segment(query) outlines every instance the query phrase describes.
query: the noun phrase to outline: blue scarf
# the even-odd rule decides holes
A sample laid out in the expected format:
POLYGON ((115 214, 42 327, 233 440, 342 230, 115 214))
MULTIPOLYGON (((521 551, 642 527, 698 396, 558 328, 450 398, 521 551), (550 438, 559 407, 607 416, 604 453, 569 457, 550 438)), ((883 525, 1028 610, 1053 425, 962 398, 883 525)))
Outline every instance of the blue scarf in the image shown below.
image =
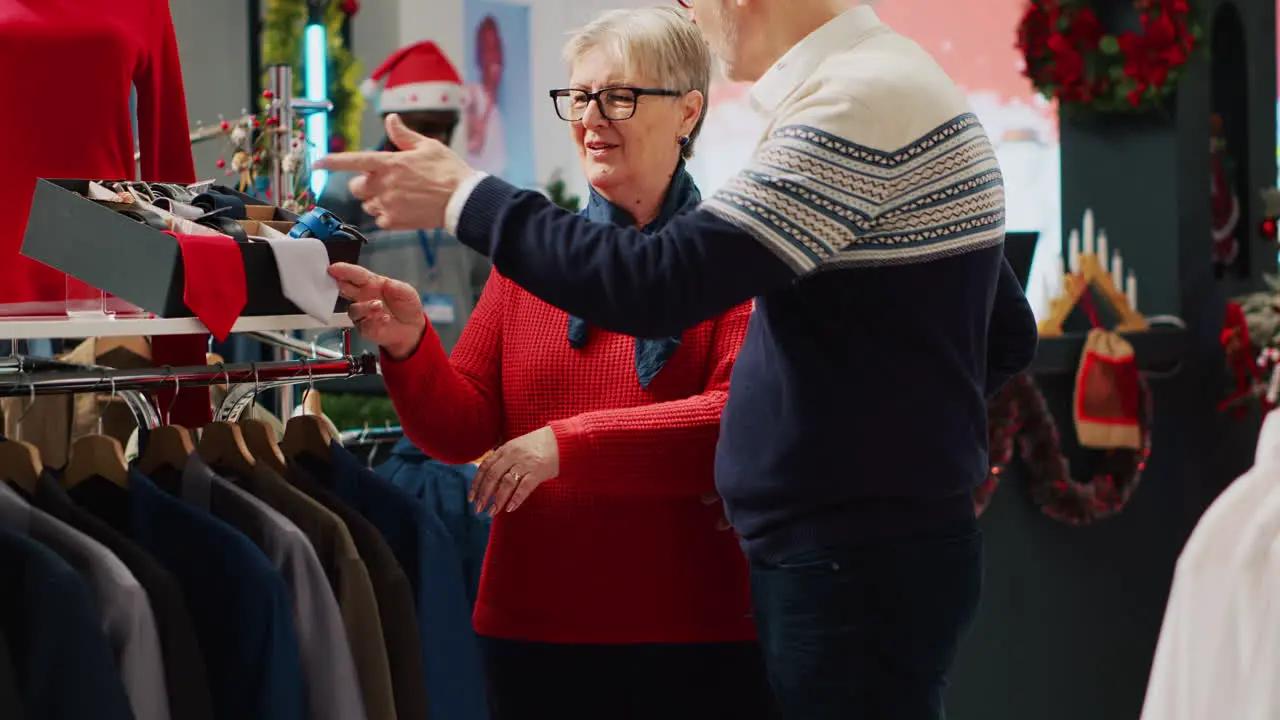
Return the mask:
MULTIPOLYGON (((645 233, 651 234, 660 230, 677 215, 695 209, 701 201, 701 194, 681 159, 676 169, 657 218, 640 230, 645 233)), ((646 390, 681 343, 679 336, 660 339, 635 339, 635 366, 641 387, 646 390)), ((628 227, 635 226, 635 219, 630 213, 607 200, 592 189, 587 206, 578 214, 594 222, 607 223, 628 227)), ((568 322, 568 339, 572 348, 580 349, 586 345, 590 328, 584 320, 570 315, 568 322)))

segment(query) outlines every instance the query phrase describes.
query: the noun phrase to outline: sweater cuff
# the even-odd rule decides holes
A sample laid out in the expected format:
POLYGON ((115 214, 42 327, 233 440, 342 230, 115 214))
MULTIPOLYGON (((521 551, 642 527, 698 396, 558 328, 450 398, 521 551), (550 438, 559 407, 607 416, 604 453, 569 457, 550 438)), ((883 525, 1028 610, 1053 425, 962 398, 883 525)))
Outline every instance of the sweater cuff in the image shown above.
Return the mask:
POLYGON ((522 190, 498 178, 491 176, 482 177, 465 198, 453 235, 463 244, 488 257, 492 257, 493 245, 496 239, 492 230, 496 217, 503 207, 522 190))
POLYGON ((407 357, 400 359, 393 358, 384 348, 379 347, 380 369, 387 386, 397 386, 416 376, 430 372, 434 361, 438 360, 431 351, 432 346, 439 348, 439 354, 443 354, 443 348, 432 325, 428 319, 417 347, 407 357))
POLYGON ((553 421, 548 424, 557 439, 559 459, 559 478, 573 478, 582 472, 582 468, 587 467, 593 454, 590 441, 583 423, 576 416, 566 419, 553 421))
POLYGON ((444 230, 451 235, 456 235, 456 230, 467 201, 478 184, 490 175, 482 171, 477 171, 460 183, 446 205, 444 223, 444 230))

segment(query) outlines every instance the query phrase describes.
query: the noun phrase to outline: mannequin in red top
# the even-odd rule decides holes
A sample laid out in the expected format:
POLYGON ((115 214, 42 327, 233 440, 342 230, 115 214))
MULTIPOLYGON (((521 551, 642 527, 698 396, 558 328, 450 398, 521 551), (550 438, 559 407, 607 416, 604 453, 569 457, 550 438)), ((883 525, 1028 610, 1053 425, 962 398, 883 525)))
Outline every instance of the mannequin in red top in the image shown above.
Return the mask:
MULTIPOLYGON (((0 0, 0 66, 5 68, 6 97, 35 112, 10 111, 0 116, 0 196, 7 207, 0 215, 0 304, 7 305, 6 314, 62 314, 66 290, 64 274, 19 255, 35 182, 38 177, 65 178, 134 179, 134 137, 130 107, 131 88, 136 88, 141 178, 148 181, 195 182, 180 59, 167 0, 117 0, 106 5, 95 0, 0 0)), ((204 364, 203 338, 156 338, 152 353, 157 364, 204 364)), ((173 410, 174 420, 198 425, 209 417, 207 392, 183 391, 184 400, 173 410)))

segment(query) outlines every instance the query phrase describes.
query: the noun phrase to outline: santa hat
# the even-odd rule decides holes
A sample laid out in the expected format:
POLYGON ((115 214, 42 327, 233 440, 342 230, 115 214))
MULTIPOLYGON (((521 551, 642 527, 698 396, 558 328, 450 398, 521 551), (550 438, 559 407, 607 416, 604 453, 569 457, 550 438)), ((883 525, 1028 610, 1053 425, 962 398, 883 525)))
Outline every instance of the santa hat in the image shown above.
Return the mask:
POLYGON ((438 110, 460 110, 462 106, 462 80, 456 69, 434 42, 425 41, 401 48, 391 54, 361 85, 362 92, 368 97, 380 94, 377 102, 381 113, 438 110))

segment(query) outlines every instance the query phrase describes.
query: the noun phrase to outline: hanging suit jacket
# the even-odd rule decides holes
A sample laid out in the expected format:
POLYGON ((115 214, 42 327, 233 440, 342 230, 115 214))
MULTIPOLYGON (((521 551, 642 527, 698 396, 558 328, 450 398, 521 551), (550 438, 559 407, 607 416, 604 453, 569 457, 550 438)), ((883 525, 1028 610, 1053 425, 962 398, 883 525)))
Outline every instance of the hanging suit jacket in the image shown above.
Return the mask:
POLYGON ((407 438, 402 438, 393 447, 390 458, 375 469, 375 473, 419 500, 426 508, 442 521, 453 541, 459 557, 467 584, 469 601, 474 608, 492 519, 485 513, 476 513, 467 496, 477 468, 472 464, 450 465, 431 458, 407 438))
POLYGON ((135 720, 128 699, 115 667, 112 651, 103 630, 88 586, 71 566, 50 549, 13 531, 0 529, 0 617, 12 657, 23 710, 31 720, 135 720))
POLYGON ((279 572, 251 540, 222 521, 164 492, 137 470, 132 470, 127 492, 109 482, 90 479, 70 489, 73 500, 126 533, 166 567, 181 584, 208 667, 210 688, 217 720, 306 720, 306 694, 288 590, 279 572))
POLYGON ((416 613, 412 586, 387 542, 372 523, 347 504, 311 474, 292 461, 288 469, 288 481, 336 514, 348 528, 359 553, 365 562, 376 597, 394 693, 396 714, 399 719, 427 717, 428 704, 420 640, 421 636, 416 613))
POLYGON ((487 697, 477 638, 473 632, 464 576, 453 542, 442 522, 416 499, 366 468, 359 459, 336 443, 331 444, 332 460, 327 464, 302 455, 297 463, 378 528, 409 578, 415 597, 430 715, 455 720, 477 720, 488 717, 487 697))
MULTIPOLYGON (((264 463, 258 462, 249 477, 242 478, 243 487, 296 524, 312 544, 337 601, 346 628, 368 720, 396 720, 397 715, 383 626, 374 589, 367 566, 360 554, 350 531, 340 517, 291 484, 264 463)), ((420 706, 425 713, 425 698, 420 706)))
POLYGON ((74 504, 67 493, 55 478, 45 472, 32 500, 34 505, 99 542, 118 557, 135 576, 149 597, 158 630, 171 716, 176 720, 213 720, 213 712, 206 676, 206 667, 180 585, 172 574, 134 542, 88 511, 74 504))

